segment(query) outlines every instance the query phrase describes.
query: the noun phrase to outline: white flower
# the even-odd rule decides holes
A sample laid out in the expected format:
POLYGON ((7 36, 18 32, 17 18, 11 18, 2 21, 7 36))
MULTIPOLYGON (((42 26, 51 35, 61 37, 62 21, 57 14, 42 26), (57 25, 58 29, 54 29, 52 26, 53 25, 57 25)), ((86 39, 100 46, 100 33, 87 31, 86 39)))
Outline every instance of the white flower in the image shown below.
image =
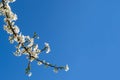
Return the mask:
POLYGON ((49 53, 51 50, 49 44, 50 43, 45 43, 46 53, 49 53))
POLYGON ((19 43, 24 43, 25 41, 25 36, 20 33, 19 35, 14 37, 14 40, 19 43))
POLYGON ((69 69, 68 63, 65 67, 65 68, 66 73, 69 69))
POLYGON ((15 56, 21 56, 21 52, 20 49, 17 49, 17 51, 13 53, 15 56))
POLYGON ((42 65, 42 62, 40 61, 39 60, 37 64, 39 65, 42 65))
POLYGON ((31 59, 28 58, 30 61, 31 62, 36 59, 32 57, 29 58, 31 59))
POLYGON ((58 69, 56 68, 54 68, 53 72, 58 73, 58 69))
POLYGON ((37 48, 36 53, 40 53, 41 51, 42 50, 38 49, 37 48))
POLYGON ((20 42, 23 43, 25 42, 25 38, 23 34, 20 38, 20 42))
POLYGON ((32 51, 32 47, 29 47, 28 50, 28 52, 31 52, 32 51))
POLYGON ((9 19, 8 18, 4 18, 4 21, 6 24, 9 19))
POLYGON ((19 27, 18 26, 14 26, 13 28, 15 33, 19 33, 20 31, 19 27))
POLYGON ((34 53, 36 52, 31 52, 31 56, 34 56, 34 58, 38 58, 38 54, 34 53))
POLYGON ((14 23, 16 22, 11 22, 12 25, 16 24, 14 23))
POLYGON ((38 48, 38 44, 36 44, 33 49, 33 51, 36 51, 38 48))
POLYGON ((14 40, 10 40, 10 43, 13 44, 14 42, 14 40))
POLYGON ((32 72, 29 72, 28 75, 28 77, 31 77, 32 76, 32 72))
POLYGON ((8 31, 7 32, 7 33, 12 34, 13 34, 12 30, 8 27, 10 26, 4 25, 4 30, 8 31))
POLYGON ((17 16, 18 15, 14 14, 13 13, 12 20, 16 21, 17 20, 17 16))
POLYGON ((7 12, 11 13, 11 11, 12 13, 11 8, 7 2, 6 4, 6 12, 7 12))
POLYGON ((12 54, 16 55, 14 56, 22 56, 17 52, 16 52, 12 54))
POLYGON ((9 40, 12 45, 14 42, 14 40, 12 36, 9 36, 9 40))
POLYGON ((34 38, 31 38, 30 41, 30 45, 29 43, 27 47, 29 47, 33 46, 34 42, 34 38))

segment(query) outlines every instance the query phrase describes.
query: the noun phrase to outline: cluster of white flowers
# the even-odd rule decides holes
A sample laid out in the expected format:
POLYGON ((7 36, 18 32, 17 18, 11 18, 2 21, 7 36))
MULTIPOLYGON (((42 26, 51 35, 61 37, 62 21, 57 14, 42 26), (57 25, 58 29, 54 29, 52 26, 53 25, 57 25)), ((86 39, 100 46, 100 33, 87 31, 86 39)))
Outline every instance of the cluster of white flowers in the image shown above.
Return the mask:
MULTIPOLYGON (((49 53, 51 51, 50 48, 49 43, 45 43, 45 47, 44 48, 40 50, 38 47, 38 46, 39 45, 34 43, 34 38, 35 40, 36 34, 35 36, 31 38, 30 36, 26 36, 21 33, 19 28, 16 24, 15 26, 15 22, 17 19, 17 15, 13 13, 10 6, 9 7, 9 3, 11 3, 15 1, 16 0, 2 0, 2 2, 0 2, 0 14, 4 16, 5 16, 4 21, 6 24, 5 26, 4 24, 4 30, 7 31, 8 34, 10 35, 9 38, 10 43, 14 43, 15 42, 19 44, 16 46, 16 50, 13 54, 16 56, 27 55, 28 58, 27 58, 31 63, 33 60, 37 60, 38 61, 38 65, 39 65, 43 64, 47 66, 54 67, 54 71, 57 71, 59 69, 65 69, 65 71, 68 71, 69 69, 68 65, 64 66, 66 67, 62 67, 52 66, 54 65, 47 63, 49 62, 42 61, 37 58, 39 58, 39 54, 44 51, 46 51, 46 53, 49 53)), ((31 76, 32 74, 30 71, 28 76, 31 76)))
MULTIPOLYGON (((10 2, 14 2, 16 0, 5 0, 5 3, 4 4, 0 3, 1 5, 1 10, 0 10, 2 13, 2 14, 6 16, 4 20, 6 24, 5 26, 4 24, 4 30, 6 30, 9 35, 10 33, 9 39, 10 43, 12 43, 17 42, 18 44, 16 47, 17 49, 14 54, 17 56, 21 56, 23 54, 27 55, 31 58, 27 58, 30 59, 30 61, 32 61, 37 58, 38 58, 38 56, 41 51, 42 50, 38 49, 38 44, 35 44, 34 42, 34 38, 30 38, 30 36, 25 36, 21 33, 19 28, 18 26, 14 24, 14 21, 18 20, 17 19, 17 15, 12 12, 10 7, 9 4, 10 2)), ((48 43, 45 43, 45 47, 46 53, 49 53, 50 51, 50 47, 48 43)))

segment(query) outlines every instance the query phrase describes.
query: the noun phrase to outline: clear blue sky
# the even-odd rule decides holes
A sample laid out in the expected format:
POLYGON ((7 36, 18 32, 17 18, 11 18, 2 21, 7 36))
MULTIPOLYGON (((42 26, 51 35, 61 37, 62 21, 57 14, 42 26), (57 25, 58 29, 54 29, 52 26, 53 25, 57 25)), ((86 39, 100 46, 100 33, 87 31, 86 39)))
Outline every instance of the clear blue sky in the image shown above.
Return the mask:
MULTIPOLYGON (((54 64, 63 65, 69 64, 71 70, 67 72, 61 71, 57 74, 53 73, 52 68, 45 69, 44 66, 37 66, 36 62, 32 62, 32 70, 33 74, 30 80, 86 80, 120 80, 120 0, 28 0, 17 0, 15 3, 11 4, 13 10, 18 16, 18 20, 16 23, 20 28, 23 34, 28 35, 33 35, 33 32, 37 32, 40 36, 40 40, 36 40, 37 44, 38 42, 41 49, 44 46, 44 42, 49 42, 51 46, 51 53, 47 55, 48 54, 42 54, 41 53, 40 58, 50 62, 54 64)), ((28 80, 28 78, 24 73, 24 69, 25 69, 27 65, 27 61, 25 58, 25 56, 21 57, 16 57, 11 53, 15 51, 14 45, 10 45, 8 41, 8 37, 7 33, 3 30, 2 25, 4 24, 3 21, 3 17, 0 17, 0 27, 1 25, 0 32, 0 80, 28 80)))

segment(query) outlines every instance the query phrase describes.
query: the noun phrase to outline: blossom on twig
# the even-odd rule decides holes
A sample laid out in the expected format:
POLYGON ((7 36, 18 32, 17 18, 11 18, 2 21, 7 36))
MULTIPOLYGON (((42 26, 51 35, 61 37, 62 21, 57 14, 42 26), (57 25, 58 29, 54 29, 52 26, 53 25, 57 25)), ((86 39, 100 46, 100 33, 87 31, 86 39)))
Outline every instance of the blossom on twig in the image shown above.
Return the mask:
POLYGON ((40 60, 39 58, 39 54, 44 51, 46 51, 46 53, 49 53, 51 50, 49 44, 50 43, 45 43, 45 47, 43 49, 39 49, 39 48, 38 44, 35 44, 34 41, 35 38, 38 38, 37 34, 35 32, 34 35, 32 38, 30 36, 26 36, 22 34, 22 33, 17 25, 15 25, 15 21, 18 19, 16 14, 13 13, 10 6, 9 7, 9 3, 11 3, 15 1, 16 0, 2 0, 2 2, 0 2, 0 15, 2 15, 6 18, 4 18, 4 22, 6 23, 4 26, 4 30, 7 31, 8 35, 9 33, 9 39, 10 43, 14 44, 12 43, 16 42, 17 43, 16 50, 13 54, 16 56, 26 55, 28 60, 29 61, 28 66, 26 69, 26 73, 27 73, 29 77, 33 74, 30 71, 30 63, 35 60, 36 62, 37 60, 39 66, 40 65, 42 64, 48 67, 52 67, 54 68, 54 72, 58 72, 59 69, 62 69, 60 70, 65 69, 63 70, 68 71, 69 69, 68 65, 67 64, 64 68, 64 66, 59 66, 61 67, 54 65, 53 65, 43 60, 40 60))

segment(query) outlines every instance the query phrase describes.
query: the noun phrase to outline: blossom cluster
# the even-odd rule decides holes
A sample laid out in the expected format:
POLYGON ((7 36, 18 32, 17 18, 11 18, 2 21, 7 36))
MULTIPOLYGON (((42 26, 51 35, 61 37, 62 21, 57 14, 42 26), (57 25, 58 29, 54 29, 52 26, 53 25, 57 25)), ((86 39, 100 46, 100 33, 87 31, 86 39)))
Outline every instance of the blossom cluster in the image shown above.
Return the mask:
POLYGON ((49 53, 51 51, 50 48, 49 43, 45 43, 45 47, 43 49, 39 49, 39 48, 38 44, 34 43, 34 39, 39 37, 37 35, 35 32, 33 37, 23 35, 21 31, 20 32, 20 28, 16 25, 15 26, 15 21, 18 19, 16 14, 12 12, 11 7, 10 8, 9 3, 11 3, 15 1, 16 0, 2 0, 2 2, 0 2, 0 15, 2 15, 6 18, 4 18, 4 22, 6 23, 4 26, 4 30, 7 31, 8 35, 9 33, 9 40, 12 45, 15 41, 17 43, 16 47, 16 51, 13 54, 16 56, 26 55, 28 60, 29 60, 28 67, 26 69, 26 74, 27 72, 28 76, 31 76, 32 73, 30 71, 30 63, 35 60, 38 61, 38 65, 45 64, 43 65, 49 66, 54 68, 54 72, 56 72, 60 69, 65 69, 63 70, 68 71, 69 69, 68 65, 59 67, 57 66, 55 66, 49 63, 44 60, 40 60, 39 58, 39 54, 44 51, 46 51, 46 53, 49 53))

